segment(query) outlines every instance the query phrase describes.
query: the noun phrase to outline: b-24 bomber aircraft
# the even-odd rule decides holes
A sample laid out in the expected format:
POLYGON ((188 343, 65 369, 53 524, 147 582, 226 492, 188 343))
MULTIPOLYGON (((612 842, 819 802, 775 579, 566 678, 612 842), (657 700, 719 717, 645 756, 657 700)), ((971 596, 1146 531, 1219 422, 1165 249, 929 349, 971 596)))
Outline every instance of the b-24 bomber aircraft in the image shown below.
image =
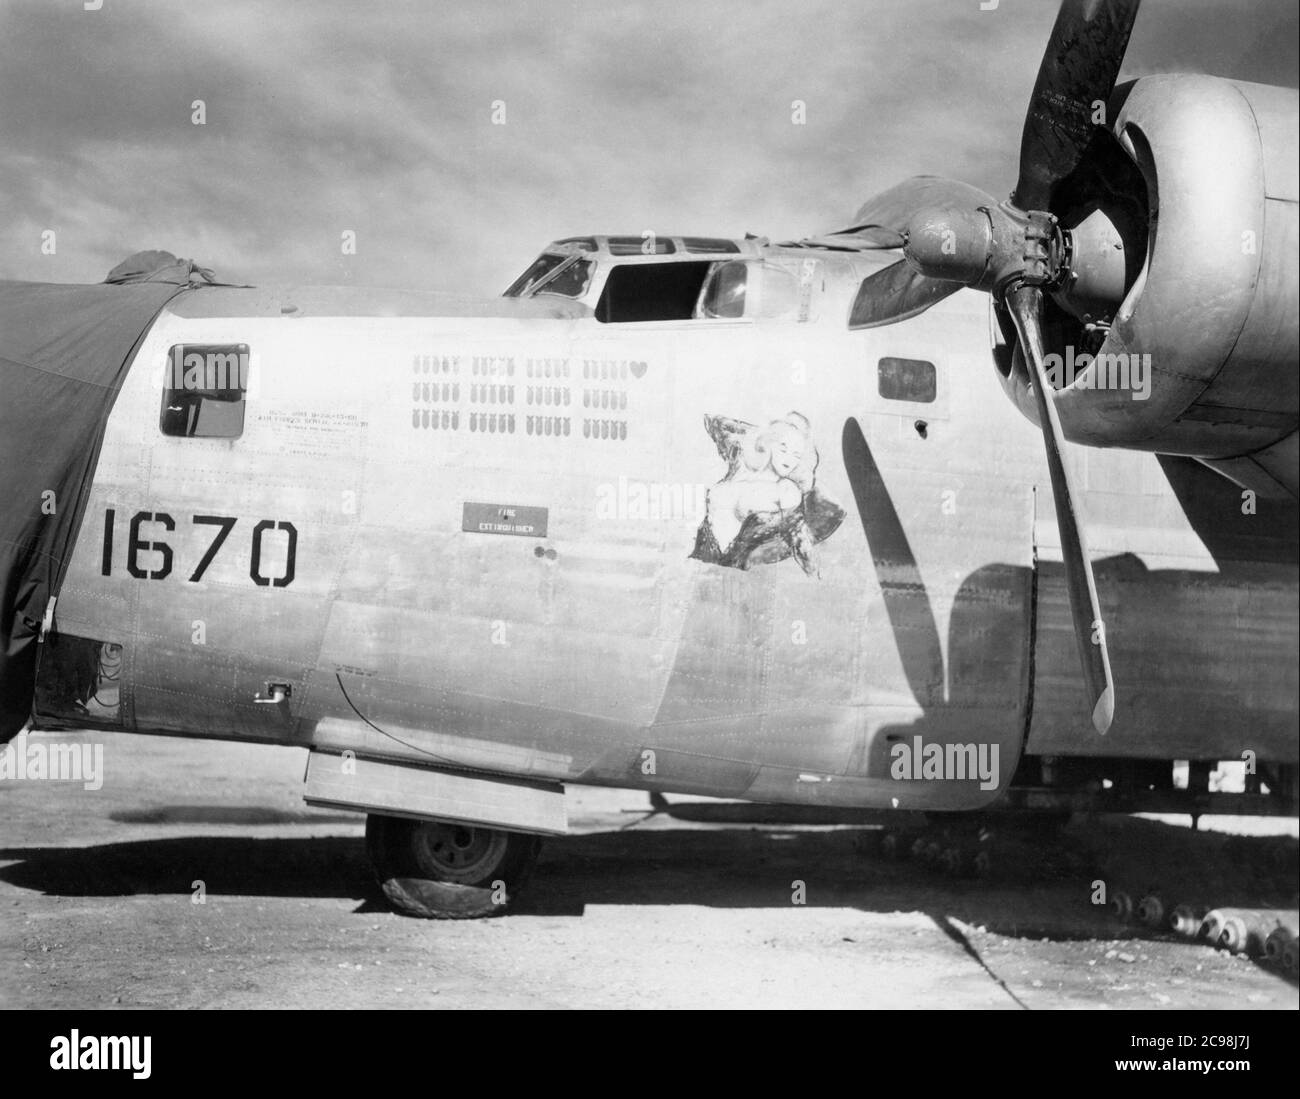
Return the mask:
POLYGON ((499 912, 523 882, 543 836, 565 832, 565 785, 588 784, 890 814, 1090 810, 1295 813, 1298 805, 1297 91, 1203 75, 1154 76, 1116 84, 1137 0, 1064 0, 1027 111, 1015 188, 1005 201, 948 178, 913 178, 866 202, 849 226, 805 241, 597 234, 556 241, 497 299, 366 289, 232 287, 165 253, 136 255, 100 286, 0 283, 0 738, 24 728, 111 730, 263 742, 307 748, 306 800, 368 813, 367 845, 389 901, 418 916, 463 917, 499 912), (1244 762, 1245 790, 1212 794, 1207 779, 1218 761, 1244 762))

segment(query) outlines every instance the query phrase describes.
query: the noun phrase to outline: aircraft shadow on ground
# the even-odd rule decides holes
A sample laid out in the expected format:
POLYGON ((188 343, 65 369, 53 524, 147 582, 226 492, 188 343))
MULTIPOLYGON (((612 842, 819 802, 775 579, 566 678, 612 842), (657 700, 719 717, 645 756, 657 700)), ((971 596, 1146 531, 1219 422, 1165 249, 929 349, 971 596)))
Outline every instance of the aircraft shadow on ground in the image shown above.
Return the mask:
POLYGON ((0 860, 18 860, 0 870, 0 879, 11 885, 56 896, 97 897, 191 894, 200 879, 208 896, 228 895, 297 898, 366 898, 374 891, 362 839, 349 837, 262 838, 198 835, 122 842, 94 846, 0 849, 0 860))
MULTIPOLYGON (((778 826, 624 829, 548 840, 529 887, 520 894, 507 918, 584 917, 588 906, 694 906, 723 909, 790 909, 801 881, 806 905, 878 913, 919 913, 971 951, 955 920, 1006 937, 1058 940, 1171 939, 1171 935, 1115 920, 1090 901, 1094 881, 1108 881, 1111 888, 1160 890, 1170 905, 1195 898, 1210 906, 1295 907, 1295 841, 1268 837, 1230 837, 1129 817, 1074 823, 1060 842, 1040 837, 1010 852, 1007 868, 987 880, 955 879, 908 861, 891 860, 871 848, 872 829, 784 830, 778 826), (1162 859, 1163 871, 1143 864, 1162 859)), ((201 879, 209 896, 348 898, 361 902, 356 912, 374 912, 383 903, 371 876, 361 837, 262 838, 196 835, 76 847, 31 847, 0 850, 0 879, 13 887, 59 896, 106 897, 189 894, 201 879)))
POLYGON ((194 805, 163 805, 109 813, 109 819, 118 823, 133 824, 184 824, 263 825, 300 824, 311 825, 346 823, 360 823, 361 817, 356 813, 330 813, 308 809, 290 810, 260 806, 194 805))

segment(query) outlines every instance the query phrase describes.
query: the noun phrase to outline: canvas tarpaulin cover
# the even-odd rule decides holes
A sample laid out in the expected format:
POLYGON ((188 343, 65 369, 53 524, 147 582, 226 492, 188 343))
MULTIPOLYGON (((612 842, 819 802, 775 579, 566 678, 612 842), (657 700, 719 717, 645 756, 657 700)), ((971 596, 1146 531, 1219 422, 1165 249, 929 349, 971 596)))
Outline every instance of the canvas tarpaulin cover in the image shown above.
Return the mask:
POLYGON ((35 682, 37 642, 50 597, 57 594, 74 547, 102 443, 106 422, 137 346, 164 304, 188 287, 212 282, 211 273, 164 252, 147 252, 130 257, 111 272, 105 285, 72 285, 0 281, 0 744, 12 738, 29 719, 35 682))

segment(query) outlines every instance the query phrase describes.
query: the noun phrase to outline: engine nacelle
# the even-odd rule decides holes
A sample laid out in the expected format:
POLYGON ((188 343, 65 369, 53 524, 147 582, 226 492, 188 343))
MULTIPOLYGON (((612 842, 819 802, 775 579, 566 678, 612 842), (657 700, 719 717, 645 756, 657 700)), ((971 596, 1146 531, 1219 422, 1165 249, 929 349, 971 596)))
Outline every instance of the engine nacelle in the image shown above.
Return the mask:
MULTIPOLYGON (((1220 460, 1264 452, 1277 462, 1294 464, 1295 436, 1300 418, 1298 352, 1297 91, 1204 76, 1153 76, 1136 81, 1116 93, 1112 134, 1145 181, 1146 231, 1128 235, 1141 265, 1108 327, 1067 304, 1049 329, 1047 350, 1074 364, 1088 350, 1100 357, 1058 387, 1057 406, 1067 438, 1094 446, 1131 448, 1220 460)), ((1008 393, 1030 420, 1038 420, 1024 365, 1011 333, 997 360, 1008 393)), ((1080 247, 1122 247, 1107 220, 1095 217, 1079 225, 1080 247)), ((1114 264, 1099 266, 1089 257, 1088 278, 1113 277, 1114 264)))

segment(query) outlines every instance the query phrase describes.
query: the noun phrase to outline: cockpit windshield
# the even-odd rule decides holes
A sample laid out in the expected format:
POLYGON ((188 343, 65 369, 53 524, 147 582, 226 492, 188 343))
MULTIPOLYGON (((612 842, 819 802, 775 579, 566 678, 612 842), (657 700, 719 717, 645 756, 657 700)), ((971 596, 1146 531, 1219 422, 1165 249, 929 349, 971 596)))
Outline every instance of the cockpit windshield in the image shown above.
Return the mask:
POLYGON ((574 298, 581 297, 589 285, 593 263, 585 259, 573 258, 572 262, 559 268, 552 274, 537 284, 533 293, 537 295, 556 295, 574 298))
POLYGON ((542 253, 504 293, 503 296, 512 297, 526 296, 535 286, 569 258, 570 256, 542 253))
POLYGON ((593 265, 590 261, 574 255, 556 255, 544 252, 507 290, 503 296, 524 297, 547 294, 575 298, 580 297, 589 286, 593 265))

